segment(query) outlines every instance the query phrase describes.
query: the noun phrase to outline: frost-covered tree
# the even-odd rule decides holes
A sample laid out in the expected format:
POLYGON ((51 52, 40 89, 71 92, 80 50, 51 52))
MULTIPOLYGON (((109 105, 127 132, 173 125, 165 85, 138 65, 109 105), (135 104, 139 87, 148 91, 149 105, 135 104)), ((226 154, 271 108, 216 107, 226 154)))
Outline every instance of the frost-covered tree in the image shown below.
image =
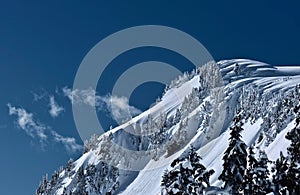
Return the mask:
POLYGON ((186 128, 188 124, 188 119, 184 119, 186 120, 181 120, 179 124, 178 130, 173 134, 170 141, 168 143, 167 141, 166 148, 167 152, 166 157, 170 156, 179 150, 182 146, 186 144, 187 140, 187 128, 186 128))
POLYGON ((223 170, 220 176, 219 175, 219 180, 225 181, 224 182, 224 188, 226 189, 230 189, 231 193, 234 194, 238 194, 239 191, 242 186, 243 179, 244 175, 247 165, 247 147, 243 140, 241 138, 241 131, 243 131, 242 124, 243 126, 242 118, 242 114, 240 111, 234 118, 232 127, 230 128, 230 132, 229 145, 224 154, 223 159, 223 170))
POLYGON ((286 139, 290 140, 291 143, 287 150, 288 150, 288 154, 290 155, 291 159, 292 162, 296 163, 300 163, 300 126, 300 102, 299 105, 296 106, 294 110, 296 117, 295 122, 295 126, 291 131, 287 133, 286 138, 286 139))
MULTIPOLYGON (((298 100, 293 99, 295 100, 290 102, 296 102, 298 101, 298 105, 295 106, 294 110, 296 118, 295 121, 295 127, 288 132, 285 138, 291 142, 290 146, 287 148, 288 152, 288 156, 284 157, 282 153, 281 153, 279 158, 276 161, 273 167, 272 172, 274 173, 272 182, 273 184, 273 192, 276 194, 300 194, 300 141, 299 143, 300 137, 300 105, 298 100)), ((294 94, 290 97, 299 98, 298 94, 299 92, 298 85, 293 93, 294 94)))
POLYGON ((171 164, 172 169, 169 171, 166 170, 163 175, 161 184, 162 190, 162 194, 202 194, 204 189, 210 186, 209 180, 210 176, 215 172, 212 170, 207 171, 205 166, 200 163, 201 157, 197 153, 194 147, 191 147, 188 155, 184 158, 178 158, 174 160, 171 164))
POLYGON ((177 109, 174 117, 173 124, 174 125, 180 122, 181 118, 181 113, 179 109, 177 109))
POLYGON ((59 177, 59 172, 58 171, 54 171, 54 172, 51 178, 50 184, 51 186, 55 186, 58 181, 59 177))
POLYGON ((88 169, 87 168, 87 173, 89 180, 89 191, 90 193, 95 192, 93 193, 100 194, 113 193, 118 189, 119 185, 119 172, 118 168, 114 167, 103 162, 101 162, 95 167, 90 165, 88 169))
POLYGON ((251 195, 254 194, 266 194, 270 192, 271 192, 271 187, 270 189, 271 184, 268 178, 269 175, 268 164, 269 161, 265 152, 260 150, 259 159, 257 160, 256 161, 255 154, 253 151, 253 146, 249 147, 248 164, 247 170, 246 170, 242 187, 243 191, 242 189, 243 194, 251 195))
POLYGON ((76 186, 73 192, 74 195, 86 195, 88 194, 86 190, 86 178, 84 172, 84 168, 82 167, 81 166, 78 170, 77 175, 76 186))
POLYGON ((51 188, 50 184, 48 180, 48 175, 46 174, 43 178, 36 192, 36 195, 44 195, 49 194, 50 188, 51 188))
POLYGON ((265 152, 264 151, 260 151, 259 154, 259 158, 257 162, 257 163, 254 164, 253 169, 253 193, 256 194, 266 194, 270 192, 271 191, 270 186, 270 182, 268 179, 269 174, 268 165, 269 160, 265 152))
POLYGON ((95 149, 98 143, 98 137, 100 137, 95 134, 93 134, 89 140, 86 140, 84 141, 84 145, 83 154, 91 150, 91 149, 95 149))
POLYGON ((253 146, 250 146, 248 150, 248 164, 247 168, 245 172, 244 179, 242 187, 243 190, 242 190, 244 194, 248 195, 252 195, 254 192, 253 180, 254 174, 254 167, 256 166, 257 162, 256 157, 255 159, 255 154, 253 150, 253 146))
POLYGON ((287 133, 286 138, 286 139, 290 140, 291 143, 287 150, 288 150, 288 153, 290 160, 288 167, 286 180, 288 181, 286 185, 286 187, 290 194, 300 194, 300 104, 299 104, 295 107, 294 111, 296 116, 295 125, 295 127, 289 132, 287 133))
POLYGON ((176 177, 178 170, 177 172, 173 171, 173 172, 166 170, 165 170, 162 177, 161 185, 162 189, 161 188, 162 194, 170 194, 171 190, 171 188, 172 184, 176 181, 176 177))
POLYGON ((71 171, 72 170, 74 166, 74 162, 72 158, 71 159, 70 158, 68 162, 67 162, 65 170, 67 175, 69 176, 71 171))
POLYGON ((280 157, 277 159, 272 167, 272 174, 273 172, 272 181, 272 190, 275 195, 279 194, 280 190, 281 190, 286 186, 287 170, 288 169, 287 158, 283 156, 282 152, 280 152, 280 157))
POLYGON ((205 188, 210 187, 209 179, 211 175, 213 175, 215 171, 213 170, 206 171, 206 167, 200 163, 201 159, 201 158, 197 153, 194 147, 192 146, 191 146, 189 154, 188 159, 190 163, 193 174, 194 181, 191 185, 193 192, 196 192, 196 194, 201 194, 205 188))

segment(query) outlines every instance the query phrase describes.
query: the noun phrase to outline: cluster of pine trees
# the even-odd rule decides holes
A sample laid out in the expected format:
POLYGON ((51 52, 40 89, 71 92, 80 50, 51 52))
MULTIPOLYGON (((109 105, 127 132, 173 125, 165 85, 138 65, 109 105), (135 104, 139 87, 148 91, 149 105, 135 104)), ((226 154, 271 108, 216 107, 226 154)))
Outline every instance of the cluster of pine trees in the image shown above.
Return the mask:
POLYGON ((288 156, 283 156, 282 152, 279 158, 275 162, 271 162, 264 151, 260 150, 255 154, 253 146, 247 147, 243 140, 241 135, 243 122, 245 116, 242 111, 238 112, 236 116, 233 120, 233 124, 230 128, 230 135, 228 147, 224 153, 223 160, 223 169, 218 179, 224 182, 220 190, 216 187, 210 187, 209 178, 214 172, 213 170, 206 170, 205 166, 200 163, 201 159, 192 147, 187 157, 182 159, 176 159, 171 165, 172 169, 164 173, 161 184, 163 194, 203 194, 204 191, 208 192, 211 190, 218 191, 218 193, 243 194, 265 194, 273 192, 275 194, 300 194, 300 108, 300 104, 295 107, 294 111, 296 116, 296 123, 294 128, 287 133, 286 137, 291 143, 288 149, 288 156))
POLYGON ((62 177, 60 177, 60 174, 63 174, 70 178, 75 178, 68 186, 68 188, 64 187, 62 194, 65 195, 76 195, 99 194, 112 194, 118 189, 119 185, 119 170, 115 167, 106 164, 102 162, 96 165, 89 164, 86 166, 80 166, 76 172, 74 169, 74 163, 72 159, 70 159, 67 164, 65 168, 55 172, 52 176, 50 180, 48 179, 47 174, 43 179, 38 188, 35 194, 39 195, 56 194, 58 189, 61 189, 62 186, 56 184, 62 183, 62 177))
POLYGON ((173 169, 169 171, 166 170, 162 178, 162 194, 199 194, 203 193, 204 189, 210 186, 209 177, 215 172, 212 170, 207 171, 205 166, 200 163, 201 157, 197 153, 194 147, 192 146, 188 154, 185 158, 179 158, 174 160, 171 165, 173 169))

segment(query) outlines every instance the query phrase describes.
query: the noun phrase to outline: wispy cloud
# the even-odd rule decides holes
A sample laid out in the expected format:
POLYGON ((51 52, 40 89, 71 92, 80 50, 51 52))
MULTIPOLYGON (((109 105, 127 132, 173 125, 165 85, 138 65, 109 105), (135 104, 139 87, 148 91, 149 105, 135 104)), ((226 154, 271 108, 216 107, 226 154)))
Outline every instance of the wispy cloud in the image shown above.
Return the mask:
POLYGON ((80 90, 78 89, 73 90, 67 87, 64 87, 62 90, 65 96, 68 97, 72 104, 86 104, 90 106, 99 106, 99 103, 102 103, 98 100, 101 100, 100 96, 97 96, 95 91, 94 90, 89 88, 89 89, 80 90))
POLYGON ((36 139, 41 142, 43 148, 47 144, 45 143, 52 141, 56 143, 60 143, 63 144, 67 151, 72 153, 76 152, 82 148, 82 146, 78 145, 76 142, 75 138, 69 137, 65 137, 59 134, 50 127, 38 122, 34 119, 33 114, 28 112, 23 108, 19 108, 15 107, 10 104, 7 104, 9 111, 9 115, 12 115, 17 117, 16 122, 17 126, 23 130, 26 134, 34 139, 36 139))
POLYGON ((141 111, 133 106, 131 106, 130 107, 128 98, 108 95, 109 96, 101 97, 102 102, 103 101, 104 101, 107 108, 110 112, 113 118, 118 121, 123 121, 128 119, 129 117, 134 116, 141 113, 141 111))
POLYGON ((25 109, 21 108, 17 108, 13 106, 10 104, 8 104, 9 111, 9 115, 16 115, 17 117, 17 124, 21 129, 25 131, 26 134, 33 138, 37 138, 36 137, 42 142, 46 141, 47 140, 47 136, 45 133, 46 128, 44 125, 37 122, 33 120, 33 115, 32 113, 28 113, 25 109))
POLYGON ((79 90, 77 89, 73 90, 65 86, 62 90, 65 96, 68 97, 72 104, 85 104, 90 106, 94 106, 99 110, 105 111, 109 111, 110 114, 113 119, 120 121, 125 120, 130 116, 136 115, 140 113, 141 113, 141 111, 133 106, 129 105, 129 101, 128 98, 124 97, 114 96, 110 95, 102 96, 97 95, 95 91, 92 89, 79 90))
POLYGON ((78 151, 82 150, 82 146, 77 144, 75 138, 71 137, 65 137, 52 130, 51 133, 52 134, 55 141, 55 142, 62 143, 68 152, 72 153, 78 151))
POLYGON ((43 89, 42 88, 42 92, 38 93, 32 91, 31 93, 33 96, 33 101, 38 102, 36 101, 45 100, 43 99, 47 98, 48 94, 48 92, 43 89))
POLYGON ((50 106, 49 114, 54 118, 58 116, 64 111, 64 108, 63 107, 58 105, 54 98, 54 96, 50 96, 49 101, 49 108, 50 106))

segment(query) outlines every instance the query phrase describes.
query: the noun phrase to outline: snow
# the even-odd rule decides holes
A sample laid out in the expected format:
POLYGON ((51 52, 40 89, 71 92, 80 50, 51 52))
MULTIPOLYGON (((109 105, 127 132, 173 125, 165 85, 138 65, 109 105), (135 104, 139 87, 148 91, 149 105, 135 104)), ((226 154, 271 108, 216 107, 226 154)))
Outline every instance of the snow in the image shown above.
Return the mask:
MULTIPOLYGON (((207 139, 207 135, 199 125, 198 116, 204 101, 213 102, 211 96, 204 99, 197 108, 190 112, 183 120, 188 118, 187 137, 188 143, 175 153, 169 157, 162 156, 158 161, 146 158, 140 158, 134 159, 132 166, 142 165, 140 170, 133 174, 128 173, 128 179, 123 175, 120 183, 130 183, 119 194, 159 194, 161 178, 164 170, 168 169, 172 161, 184 153, 191 144, 198 147, 197 153, 202 157, 202 163, 209 169, 214 169, 215 172, 210 179, 211 183, 215 186, 222 185, 218 178, 222 170, 222 160, 224 152, 228 145, 229 131, 233 113, 227 113, 226 108, 226 104, 222 105, 214 115, 218 114, 219 119, 210 130, 210 139, 207 139)), ((266 94, 271 93, 277 93, 281 90, 286 90, 300 83, 300 67, 290 66, 272 66, 261 62, 244 59, 237 59, 235 60, 226 60, 218 62, 222 76, 226 85, 224 88, 226 96, 225 99, 231 108, 235 108, 237 103, 235 98, 234 89, 241 87, 246 84, 251 83, 260 87, 262 93, 266 94), (233 71, 237 63, 241 72, 238 75, 233 71)), ((162 112, 170 116, 175 114, 176 109, 180 107, 186 96, 192 92, 193 88, 199 87, 199 77, 196 76, 179 86, 168 90, 158 103, 144 112, 125 123, 105 133, 106 137, 110 133, 115 134, 125 130, 129 133, 136 134, 133 130, 137 128, 141 129, 150 114, 156 120, 162 112)), ((266 153, 271 160, 277 159, 281 150, 285 156, 289 142, 285 138, 286 133, 293 127, 294 121, 288 123, 282 131, 277 135, 275 139, 270 145, 266 147, 262 144, 255 143, 261 131, 262 118, 259 118, 252 124, 248 121, 243 125, 242 140, 249 146, 253 144, 257 149, 264 149, 266 153)), ((73 170, 77 172, 80 167, 89 164, 97 164, 101 161, 98 157, 97 150, 93 150, 86 153, 75 162, 73 170)), ((67 187, 72 181, 72 177, 65 177, 62 182, 62 187, 55 192, 61 195, 63 187, 67 187)), ((180 128, 178 123, 168 130, 171 132, 175 132, 180 128)), ((118 143, 125 148, 129 147, 126 142, 118 143)), ((134 155, 141 155, 138 151, 134 155)), ((61 176, 65 175, 61 172, 61 176)))
POLYGON ((275 160, 279 157, 280 152, 282 152, 285 157, 287 154, 287 148, 290 144, 290 141, 284 138, 286 137, 287 132, 293 128, 294 128, 295 120, 292 121, 292 122, 288 124, 286 128, 276 136, 275 140, 266 148, 266 152, 268 155, 268 157, 269 159, 274 161, 275 160))
MULTIPOLYGON (((247 83, 252 82, 259 86, 264 86, 264 93, 267 93, 277 91, 281 89, 290 88, 300 82, 300 76, 292 76, 287 80, 285 75, 288 75, 289 71, 295 71, 294 68, 273 67, 264 63, 256 62, 252 65, 250 61, 241 60, 234 60, 241 65, 248 65, 247 68, 256 68, 256 72, 252 73, 252 75, 257 75, 257 77, 242 77, 230 84, 226 87, 235 88, 242 86, 247 83), (268 70, 284 72, 285 76, 267 77, 261 77, 260 71, 268 71, 268 70)), ((214 169, 215 171, 210 180, 213 186, 220 186, 221 182, 217 179, 222 170, 222 159, 224 151, 228 145, 229 133, 228 128, 224 133, 219 136, 200 148, 198 152, 202 158, 202 163, 209 169, 214 169)), ((160 179, 164 170, 168 168, 168 165, 161 168, 149 171, 141 171, 134 181, 121 194, 140 194, 144 193, 149 194, 159 194, 160 190, 160 179), (155 177, 155 180, 151 179, 155 177)), ((292 123, 289 123, 285 129, 276 137, 275 141, 266 148, 266 152, 272 161, 273 160, 277 159, 281 150, 286 155, 286 149, 289 143, 284 137, 287 132, 292 127, 292 123)), ((243 125, 244 130, 242 133, 242 138, 248 146, 254 144, 260 132, 260 127, 263 121, 260 117, 253 125, 248 122, 243 125)), ((198 132, 190 143, 201 142, 200 136, 204 132, 198 132)), ((174 98, 170 98, 167 92, 166 96, 162 98, 162 100, 174 102, 174 98)), ((229 62, 233 65, 225 67, 227 71, 233 68, 234 66, 233 62, 229 62)), ((228 74, 232 74, 232 70, 226 73, 228 74)), ((179 90, 176 94, 184 92, 179 90)), ((185 97, 184 96, 180 96, 179 100, 185 97)), ((150 167, 152 162, 148 163, 150 167)), ((300 70, 299 66, 296 70, 300 70)), ((220 64, 225 63, 227 62, 221 62, 220 64)), ((183 93, 187 95, 187 92, 183 93)))

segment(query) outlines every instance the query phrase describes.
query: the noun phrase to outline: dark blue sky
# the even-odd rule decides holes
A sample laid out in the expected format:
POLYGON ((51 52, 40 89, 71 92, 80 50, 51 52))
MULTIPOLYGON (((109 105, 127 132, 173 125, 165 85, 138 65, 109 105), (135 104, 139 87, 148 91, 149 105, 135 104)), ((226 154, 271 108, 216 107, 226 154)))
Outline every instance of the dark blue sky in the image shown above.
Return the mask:
MULTIPOLYGON (((103 38, 115 32, 132 26, 150 24, 164 25, 180 29, 198 39, 210 52, 215 60, 234 58, 247 58, 259 60, 272 64, 299 64, 300 44, 300 2, 294 1, 250 1, 246 3, 239 1, 207 1, 200 3, 200 1, 127 1, 17 1, 13 0, 0 3, 0 87, 1 91, 0 100, 0 129, 1 133, 0 142, 0 194, 33 194, 42 176, 46 173, 50 174, 61 165, 65 164, 70 157, 77 158, 81 153, 68 153, 60 143, 48 143, 44 149, 40 149, 40 144, 29 136, 21 129, 16 126, 16 117, 8 115, 7 103, 23 108, 34 115, 35 119, 53 129, 63 136, 75 137, 77 142, 82 144, 73 122, 71 106, 67 98, 54 92, 65 86, 71 87, 78 67, 81 61, 88 51, 103 38), (63 106, 66 110, 60 116, 54 119, 48 114, 48 96, 38 101, 33 100, 33 93, 42 94, 54 95, 59 105, 63 106)), ((140 51, 131 51, 117 58, 113 63, 111 70, 107 70, 106 84, 99 88, 100 93, 106 94, 119 74, 125 69, 136 63, 153 59, 170 63, 180 67, 180 63, 189 68, 187 61, 170 52, 146 48, 140 51), (117 68, 119 63, 125 64, 123 69, 117 68)), ((145 84, 137 90, 131 102, 141 109, 145 109, 149 103, 140 100, 151 94, 154 100, 163 86, 156 84, 149 85, 145 84), (150 93, 141 93, 146 91, 154 91, 150 93)))

